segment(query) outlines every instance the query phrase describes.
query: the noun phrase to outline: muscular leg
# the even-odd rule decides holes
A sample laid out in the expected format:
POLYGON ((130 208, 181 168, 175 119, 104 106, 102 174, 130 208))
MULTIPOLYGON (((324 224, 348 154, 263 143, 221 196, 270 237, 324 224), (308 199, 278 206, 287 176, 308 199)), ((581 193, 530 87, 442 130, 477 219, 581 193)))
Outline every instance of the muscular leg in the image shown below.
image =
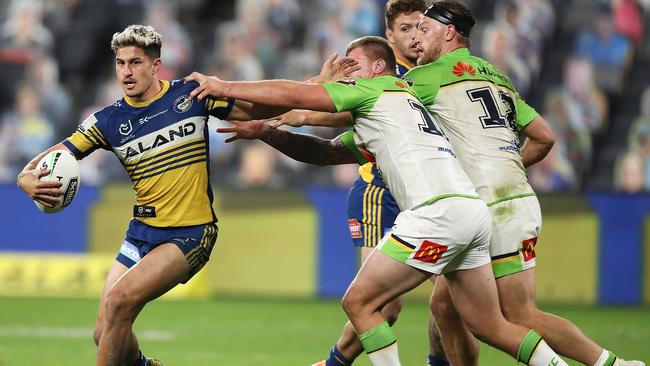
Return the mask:
POLYGON ((590 366, 595 364, 603 349, 585 335, 576 325, 565 319, 539 310, 536 305, 535 296, 535 269, 531 268, 525 271, 502 277, 496 280, 502 312, 506 318, 510 321, 536 330, 557 353, 590 366))
MULTIPOLYGON (((436 283, 435 288, 430 301, 430 305, 433 316, 437 321, 437 327, 442 337, 442 343, 445 352, 450 363, 455 366, 477 366, 479 354, 479 342, 469 330, 456 310, 450 296, 445 278, 443 276, 439 276, 436 283)), ((430 322, 430 329, 436 326, 436 322, 430 322)))
POLYGON ((467 326, 476 337, 516 358, 521 341, 529 331, 525 328, 506 321, 501 312, 495 282, 490 263, 483 266, 467 270, 456 271, 445 275, 453 303, 467 326))
POLYGON ((188 267, 187 262, 182 252, 175 244, 164 244, 157 247, 145 256, 140 262, 125 273, 108 290, 104 302, 102 331, 99 338, 97 362, 97 366, 117 366, 136 360, 138 356, 137 351, 137 341, 132 331, 132 325, 136 317, 146 303, 162 295, 187 278, 188 274, 188 267), (132 348, 135 343, 136 348, 132 348))
POLYGON ((390 258, 379 250, 375 250, 369 257, 351 284, 343 298, 343 307, 358 334, 363 334, 385 322, 385 318, 381 311, 384 306, 428 279, 432 275, 416 269, 390 258))
POLYGON ((115 261, 112 266, 107 275, 99 302, 94 333, 94 340, 96 345, 98 345, 103 331, 104 319, 104 312, 106 304, 106 299, 109 291, 121 276, 128 271, 128 267, 117 261, 115 261))
MULTIPOLYGON (((363 351, 363 347, 351 322, 347 320, 340 338, 335 345, 341 354, 351 361, 357 358, 363 351)), ((390 325, 394 324, 397 319, 402 307, 403 301, 402 297, 399 297, 387 304, 382 310, 384 316, 390 325)), ((374 248, 366 247, 361 247, 361 261, 363 264, 372 252, 374 248)))

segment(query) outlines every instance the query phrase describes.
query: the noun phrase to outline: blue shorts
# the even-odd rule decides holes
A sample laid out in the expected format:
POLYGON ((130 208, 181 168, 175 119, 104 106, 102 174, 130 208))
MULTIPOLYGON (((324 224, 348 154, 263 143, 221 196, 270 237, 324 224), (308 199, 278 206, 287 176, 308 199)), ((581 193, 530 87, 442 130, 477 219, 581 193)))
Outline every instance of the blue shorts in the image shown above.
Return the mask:
POLYGON ((353 184, 349 191, 348 198, 348 226, 355 246, 362 247, 375 247, 383 236, 391 229, 400 210, 395 201, 390 191, 386 188, 365 182, 363 179, 359 178, 353 184))
POLYGON ((165 243, 172 243, 179 247, 185 256, 189 267, 189 275, 188 279, 195 275, 208 261, 218 234, 218 228, 215 222, 203 225, 182 227, 160 228, 147 225, 136 219, 132 219, 121 247, 115 260, 130 268, 141 260, 145 255, 158 246, 165 243))

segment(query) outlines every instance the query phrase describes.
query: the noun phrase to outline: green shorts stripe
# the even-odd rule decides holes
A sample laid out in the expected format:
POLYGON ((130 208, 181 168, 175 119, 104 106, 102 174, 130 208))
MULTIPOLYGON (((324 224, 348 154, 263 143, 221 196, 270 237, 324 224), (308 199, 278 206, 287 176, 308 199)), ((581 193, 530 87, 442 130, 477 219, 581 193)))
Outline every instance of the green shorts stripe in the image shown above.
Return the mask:
POLYGON ((527 197, 536 196, 536 193, 532 192, 531 193, 527 193, 516 195, 501 198, 491 202, 487 203, 488 208, 489 207, 505 201, 527 197))
POLYGON ((381 248, 381 251, 389 257, 402 263, 406 263, 411 254, 415 248, 402 242, 397 238, 393 235, 391 235, 384 244, 381 248))
POLYGON ((495 279, 523 271, 523 268, 519 254, 519 252, 514 252, 501 256, 492 258, 492 266, 495 279))

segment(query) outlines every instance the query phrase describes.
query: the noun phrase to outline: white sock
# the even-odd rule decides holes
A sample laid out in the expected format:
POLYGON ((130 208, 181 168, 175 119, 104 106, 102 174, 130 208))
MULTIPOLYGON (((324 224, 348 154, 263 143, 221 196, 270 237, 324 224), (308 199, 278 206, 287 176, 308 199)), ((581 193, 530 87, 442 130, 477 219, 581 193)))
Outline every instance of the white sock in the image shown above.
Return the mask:
POLYGON ((613 365, 616 360, 616 357, 617 356, 605 349, 603 349, 603 351, 594 365, 595 366, 609 366, 613 365))
POLYGON ((368 356, 373 366, 399 366, 401 365, 399 360, 397 343, 393 343, 393 344, 385 348, 372 352, 368 356))
POLYGON ((531 366, 568 366, 568 364, 563 360, 560 357, 556 352, 552 350, 544 340, 541 340, 537 346, 530 359, 528 365, 531 366))

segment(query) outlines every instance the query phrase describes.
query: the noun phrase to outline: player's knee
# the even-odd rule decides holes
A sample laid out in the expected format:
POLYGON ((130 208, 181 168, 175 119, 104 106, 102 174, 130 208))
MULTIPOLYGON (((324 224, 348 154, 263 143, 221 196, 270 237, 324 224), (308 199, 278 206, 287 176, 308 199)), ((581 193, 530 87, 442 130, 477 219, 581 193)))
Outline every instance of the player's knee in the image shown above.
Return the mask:
POLYGON ((505 303, 501 303, 501 310, 506 320, 510 322, 531 328, 535 328, 535 322, 537 315, 540 311, 539 311, 534 303, 513 304, 505 303))
POLYGON ((358 291, 360 290, 352 285, 348 290, 343 297, 342 301, 342 305, 344 310, 348 316, 355 316, 356 314, 363 313, 367 306, 368 305, 366 300, 364 297, 363 291, 358 291))
POLYGON ((435 291, 430 298, 429 305, 432 313, 436 319, 444 319, 448 318, 452 315, 456 315, 456 310, 452 301, 450 297, 446 292, 435 291))
POLYGON ((357 305, 358 307, 358 302, 357 297, 354 290, 353 289, 349 289, 345 294, 342 299, 342 305, 343 309, 348 316, 349 316, 355 312, 357 305))
POLYGON ((129 291, 127 291, 119 287, 115 287, 110 290, 107 296, 105 312, 106 312, 106 316, 110 321, 131 319, 134 315, 136 310, 139 305, 136 300, 129 291))

